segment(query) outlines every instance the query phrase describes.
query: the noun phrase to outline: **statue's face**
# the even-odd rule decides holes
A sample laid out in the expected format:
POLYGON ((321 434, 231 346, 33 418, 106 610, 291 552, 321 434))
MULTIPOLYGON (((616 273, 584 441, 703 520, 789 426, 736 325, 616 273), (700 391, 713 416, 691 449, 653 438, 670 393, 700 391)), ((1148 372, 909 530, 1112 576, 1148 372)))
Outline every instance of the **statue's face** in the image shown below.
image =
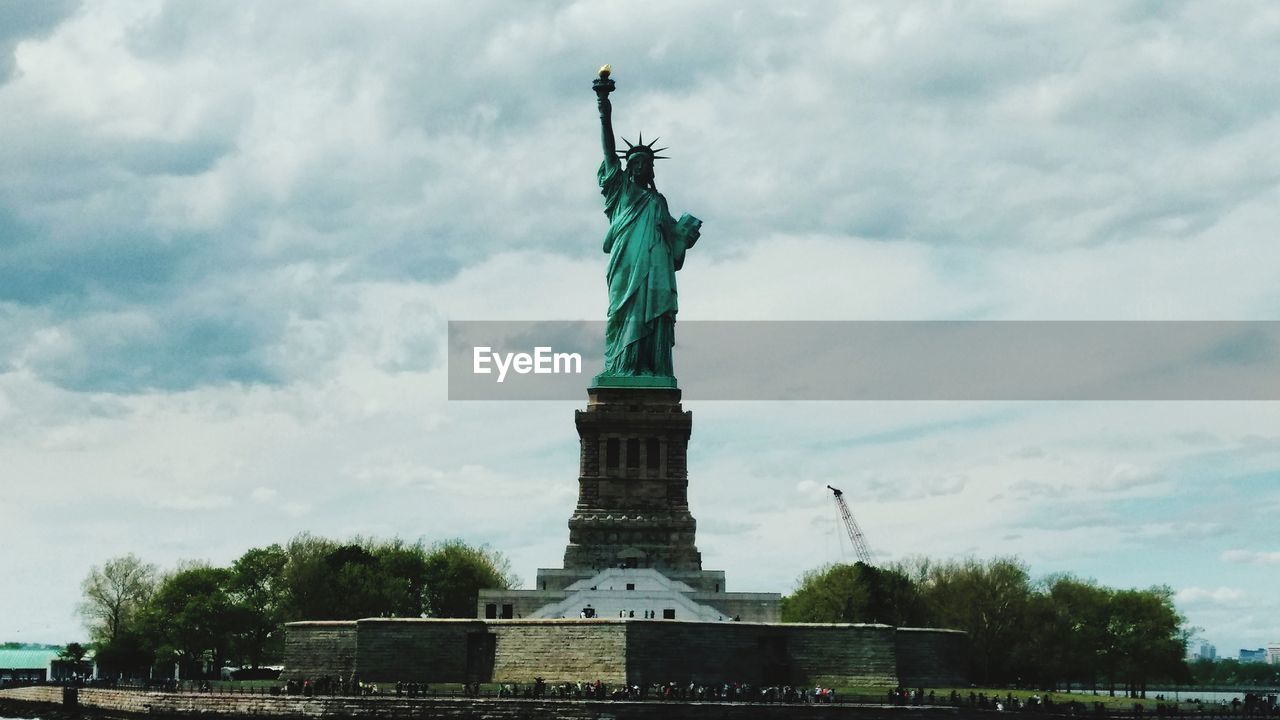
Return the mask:
POLYGON ((653 165, 654 159, 646 153, 636 153, 627 159, 627 171, 633 179, 646 183, 650 181, 654 178, 653 165))

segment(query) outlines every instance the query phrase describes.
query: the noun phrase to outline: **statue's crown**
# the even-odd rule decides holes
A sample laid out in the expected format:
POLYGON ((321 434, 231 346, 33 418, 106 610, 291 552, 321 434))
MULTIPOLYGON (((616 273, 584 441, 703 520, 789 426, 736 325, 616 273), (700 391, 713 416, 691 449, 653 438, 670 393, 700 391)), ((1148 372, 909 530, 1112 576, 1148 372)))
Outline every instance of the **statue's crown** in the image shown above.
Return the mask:
POLYGON ((628 148, 624 151, 617 151, 619 157, 628 159, 633 155, 641 153, 645 153, 649 155, 654 159, 669 159, 656 153, 669 149, 665 147, 655 149, 653 146, 659 138, 655 138, 648 144, 643 143, 643 137, 641 132, 638 138, 637 143, 633 144, 624 137, 623 142, 627 144, 628 148))

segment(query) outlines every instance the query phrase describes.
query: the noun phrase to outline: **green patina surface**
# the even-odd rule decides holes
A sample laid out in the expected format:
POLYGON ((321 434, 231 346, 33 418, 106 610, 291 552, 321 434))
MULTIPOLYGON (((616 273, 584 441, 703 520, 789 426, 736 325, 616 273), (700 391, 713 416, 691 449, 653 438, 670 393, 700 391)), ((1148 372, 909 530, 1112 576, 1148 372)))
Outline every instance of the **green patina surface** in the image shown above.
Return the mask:
POLYGON ((602 249, 610 256, 606 276, 609 298, 606 327, 604 372, 592 383, 597 387, 675 387, 672 357, 675 321, 678 308, 675 274, 683 265, 686 252, 699 239, 701 221, 687 213, 678 220, 670 214, 665 197, 656 190, 653 167, 659 151, 640 137, 624 151, 618 152, 611 123, 611 102, 608 98, 615 85, 604 69, 593 86, 598 97, 604 158, 597 175, 610 225, 602 249), (625 170, 618 156, 626 158, 625 170))
POLYGON ((51 661, 58 659, 60 651, 49 649, 37 649, 22 648, 18 649, 0 649, 0 670, 22 670, 47 669, 51 661))
POLYGON ((623 388, 627 387, 640 388, 678 388, 676 378, 669 376, 665 377, 659 376, 612 376, 600 374, 594 377, 591 384, 591 388, 608 387, 616 387, 623 388))

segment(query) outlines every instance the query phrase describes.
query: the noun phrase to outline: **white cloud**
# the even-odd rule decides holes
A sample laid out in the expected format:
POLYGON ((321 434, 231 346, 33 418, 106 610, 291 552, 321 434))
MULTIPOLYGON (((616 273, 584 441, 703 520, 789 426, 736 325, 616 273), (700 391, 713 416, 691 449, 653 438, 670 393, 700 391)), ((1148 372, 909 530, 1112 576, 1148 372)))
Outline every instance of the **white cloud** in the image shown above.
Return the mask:
POLYGON ((1160 481, 1160 476, 1153 468, 1140 467, 1125 463, 1121 463, 1114 466, 1106 476, 1097 480, 1093 484, 1093 488, 1097 490, 1123 491, 1142 487, 1160 481))
POLYGON ((196 495, 172 494, 161 492, 150 499, 150 504, 157 508, 168 510, 190 511, 199 510, 213 510, 225 508, 232 506, 233 502, 231 497, 224 495, 196 495))
POLYGON ((1195 604, 1209 603, 1223 605, 1237 605, 1247 598, 1247 593, 1237 588, 1224 587, 1212 588, 1204 588, 1192 586, 1179 590, 1175 595, 1175 599, 1178 603, 1195 604))
POLYGON ((264 487, 255 487, 250 493, 250 497, 253 502, 259 504, 269 503, 279 494, 274 488, 264 487))
POLYGON ((1224 562, 1267 565, 1280 565, 1280 551, 1254 551, 1238 549, 1223 551, 1221 558, 1224 562))

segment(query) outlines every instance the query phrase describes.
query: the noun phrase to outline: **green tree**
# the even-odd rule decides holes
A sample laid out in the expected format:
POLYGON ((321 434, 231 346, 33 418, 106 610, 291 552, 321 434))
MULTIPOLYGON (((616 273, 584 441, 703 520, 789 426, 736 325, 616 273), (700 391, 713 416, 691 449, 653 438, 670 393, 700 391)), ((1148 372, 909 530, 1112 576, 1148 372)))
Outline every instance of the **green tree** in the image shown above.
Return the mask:
POLYGON ((393 617, 424 617, 429 609, 428 589, 429 556, 421 543, 408 544, 398 539, 375 546, 374 554, 377 559, 379 572, 385 577, 383 604, 384 614, 393 617))
POLYGON ((997 558, 985 563, 971 558, 966 560, 935 564, 928 568, 928 576, 921 589, 931 624, 964 630, 969 634, 972 663, 972 676, 980 685, 1016 679, 1020 674, 1012 661, 1014 657, 1027 654, 1017 652, 1017 646, 1029 636, 1026 620, 1032 589, 1027 569, 1017 558, 997 558))
POLYGON ((276 543, 264 548, 251 548, 233 563, 228 587, 243 623, 233 648, 241 660, 256 668, 265 661, 279 659, 283 652, 283 629, 287 601, 284 569, 289 559, 283 548, 276 543))
POLYGON ((108 560, 102 567, 94 566, 82 583, 83 597, 78 609, 93 640, 98 643, 109 645, 131 629, 130 625, 156 588, 156 566, 143 562, 133 554, 108 560))
POLYGON ((1160 586, 1145 590, 1119 590, 1112 594, 1106 628, 1108 643, 1105 651, 1111 682, 1121 681, 1126 684, 1131 695, 1145 697, 1148 681, 1155 679, 1172 679, 1182 681, 1189 677, 1184 660, 1186 649, 1186 634, 1183 628, 1184 620, 1173 605, 1173 593, 1171 588, 1160 586))
POLYGON ((100 666, 109 667, 109 676, 143 674, 155 662, 172 660, 182 665, 184 674, 191 675, 205 659, 218 664, 226 660, 258 665, 283 655, 283 623, 303 619, 357 619, 369 617, 474 617, 479 588, 509 588, 517 582, 504 555, 485 547, 473 547, 456 540, 438 543, 428 550, 422 544, 357 538, 345 544, 303 533, 286 544, 249 549, 227 569, 191 564, 157 581, 155 568, 129 556, 112 560, 85 580, 86 599, 81 608, 100 642, 97 656, 100 666))
POLYGON ((1086 683, 1096 688, 1099 667, 1107 644, 1108 609, 1113 591, 1099 586, 1095 583, 1068 576, 1059 576, 1049 581, 1047 595, 1052 611, 1051 623, 1041 642, 1057 660, 1055 679, 1067 681, 1069 691, 1072 681, 1086 683))
POLYGON ((1064 647, 1058 640, 1063 637, 1062 619, 1056 613, 1050 598, 1033 584, 1017 622, 1018 627, 1022 629, 1020 634, 1012 644, 1003 648, 1002 677, 1004 681, 1022 687, 1052 690, 1059 678, 1063 677, 1066 660, 1064 647))
POLYGON ((317 618, 354 619, 369 617, 422 617, 427 609, 427 551, 419 544, 407 544, 399 540, 381 543, 369 540, 360 540, 344 545, 303 534, 290 542, 286 552, 288 558, 283 570, 287 596, 287 619, 317 618))
POLYGON ((329 618, 338 619, 331 611, 336 602, 334 590, 329 577, 331 573, 328 557, 338 546, 331 541, 304 533, 294 537, 286 547, 286 563, 284 569, 286 616, 289 620, 304 619, 329 618))
POLYGON ((1280 666, 1254 662, 1241 662, 1236 659, 1227 658, 1216 660, 1198 659, 1190 664, 1191 682, 1199 686, 1232 685, 1272 688, 1280 685, 1280 666))
POLYGON ((426 607, 428 614, 434 617, 476 617, 478 590, 490 588, 508 589, 519 582, 511 571, 509 561, 500 553, 485 546, 472 547, 459 540, 450 540, 435 544, 426 555, 425 578, 426 607))
POLYGON ((81 662, 87 654, 89 649, 79 642, 69 642, 59 653, 59 658, 75 663, 81 662))
POLYGON ((145 615, 145 610, 139 619, 128 629, 121 632, 115 640, 96 646, 95 660, 102 677, 113 678, 147 677, 155 659, 155 645, 142 619, 145 615))
POLYGON ((924 619, 923 601, 914 583, 899 569, 879 568, 860 562, 853 565, 835 564, 807 572, 800 579, 796 591, 782 600, 782 618, 784 622, 873 622, 901 626, 919 625, 924 619))
POLYGON ((177 571, 163 580, 148 605, 146 616, 148 630, 161 656, 172 656, 187 676, 199 675, 201 660, 209 659, 218 667, 227 655, 234 638, 247 623, 242 609, 233 601, 230 590, 232 573, 229 569, 204 566, 194 566, 177 571))

